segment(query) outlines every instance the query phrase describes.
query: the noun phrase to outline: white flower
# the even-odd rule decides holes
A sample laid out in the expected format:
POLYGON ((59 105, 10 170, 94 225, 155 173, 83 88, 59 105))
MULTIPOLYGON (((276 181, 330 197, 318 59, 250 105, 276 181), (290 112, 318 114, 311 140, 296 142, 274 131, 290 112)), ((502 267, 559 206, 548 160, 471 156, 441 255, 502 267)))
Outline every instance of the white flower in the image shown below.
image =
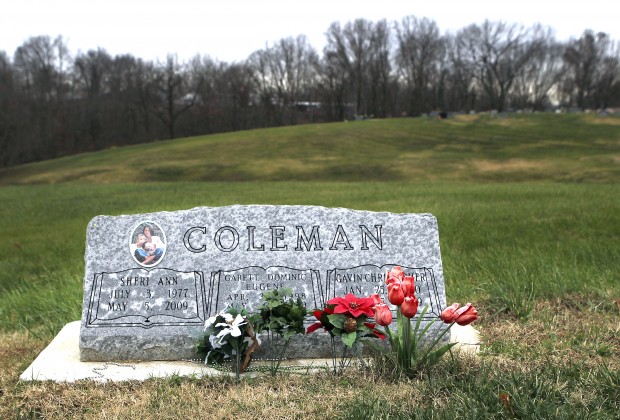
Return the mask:
POLYGON ((219 343, 223 344, 225 337, 230 334, 233 337, 239 337, 242 333, 239 327, 246 324, 247 322, 241 315, 237 315, 234 319, 231 314, 225 313, 223 316, 226 322, 216 324, 215 327, 225 327, 217 334, 216 338, 219 338, 219 343))
POLYGON ((217 316, 216 314, 216 316, 209 317, 205 323, 204 330, 206 330, 214 324, 216 320, 217 316))
POLYGON ((209 342, 211 346, 213 349, 217 349, 222 347, 221 343, 219 343, 217 337, 214 335, 210 335, 209 338, 209 342))

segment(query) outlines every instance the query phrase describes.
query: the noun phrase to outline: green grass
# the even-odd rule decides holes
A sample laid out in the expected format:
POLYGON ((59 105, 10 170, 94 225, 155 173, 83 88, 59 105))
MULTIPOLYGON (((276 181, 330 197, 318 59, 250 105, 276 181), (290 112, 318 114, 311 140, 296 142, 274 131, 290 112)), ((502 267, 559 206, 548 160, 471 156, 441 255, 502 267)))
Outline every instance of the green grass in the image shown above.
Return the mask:
POLYGON ((293 180, 332 181, 394 180, 411 181, 449 180, 485 182, 546 181, 575 182, 612 182, 620 177, 620 118, 579 115, 532 114, 497 118, 486 116, 461 116, 447 120, 412 118, 310 125, 246 131, 159 142, 113 149, 16 167, 0 171, 0 184, 26 184, 82 181, 100 183, 123 182, 230 181, 289 181, 293 180))
POLYGON ((401 119, 279 128, 176 140, 109 150, 0 170, 0 354, 0 417, 184 417, 191 413, 209 413, 214 418, 317 417, 374 418, 614 418, 620 409, 620 333, 619 326, 620 268, 620 119, 580 115, 517 115, 507 118, 465 116, 449 120, 401 119), (228 380, 177 378, 101 386, 90 384, 19 383, 16 379, 63 325, 81 316, 85 231, 89 219, 100 214, 118 215, 211 206, 254 204, 302 204, 393 212, 432 213, 437 217, 448 301, 474 302, 482 318, 476 324, 483 337, 482 353, 477 360, 446 359, 437 369, 408 380, 375 369, 357 368, 339 379, 326 375, 246 378, 238 387, 228 380))

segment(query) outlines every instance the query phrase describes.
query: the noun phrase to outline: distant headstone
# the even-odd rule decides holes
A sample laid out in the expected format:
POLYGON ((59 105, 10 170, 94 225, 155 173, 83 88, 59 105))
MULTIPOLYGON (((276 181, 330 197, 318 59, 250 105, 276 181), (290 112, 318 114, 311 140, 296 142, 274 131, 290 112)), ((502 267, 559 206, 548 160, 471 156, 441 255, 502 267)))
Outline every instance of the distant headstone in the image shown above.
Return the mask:
MULTIPOLYGON (((204 207, 183 211, 117 216, 96 216, 87 227, 83 308, 80 335, 80 356, 82 361, 174 360, 194 358, 195 339, 202 333, 205 320, 228 306, 244 307, 251 311, 259 307, 262 292, 288 286, 305 302, 308 309, 321 308, 329 298, 350 293, 362 296, 378 293, 386 297, 385 272, 399 264, 406 273, 415 275, 420 310, 428 304, 427 319, 436 318, 446 303, 436 218, 429 214, 400 214, 307 206, 256 206, 204 207)), ((291 357, 329 357, 331 350, 319 333, 294 338, 288 353, 291 357)), ((307 325, 316 321, 309 315, 307 325)))

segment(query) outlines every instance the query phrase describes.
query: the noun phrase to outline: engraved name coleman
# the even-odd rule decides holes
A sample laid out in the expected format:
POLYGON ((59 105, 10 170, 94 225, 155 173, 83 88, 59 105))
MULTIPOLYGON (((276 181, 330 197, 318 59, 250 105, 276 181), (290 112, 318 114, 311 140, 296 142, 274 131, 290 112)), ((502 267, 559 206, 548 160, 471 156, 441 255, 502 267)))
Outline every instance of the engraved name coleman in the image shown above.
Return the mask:
POLYGON ((340 224, 334 229, 326 229, 314 224, 309 232, 302 226, 287 227, 283 226, 270 226, 256 234, 256 226, 247 226, 243 229, 237 229, 231 226, 224 226, 219 228, 210 240, 207 236, 207 227, 193 227, 187 230, 183 239, 185 247, 191 252, 198 253, 207 251, 208 246, 214 245, 217 250, 224 252, 231 252, 239 248, 248 251, 323 251, 325 246, 329 250, 356 250, 370 250, 369 245, 381 250, 383 249, 382 234, 382 225, 373 225, 372 231, 367 225, 359 225, 359 243, 352 243, 348 238, 353 236, 351 230, 349 232, 340 224))

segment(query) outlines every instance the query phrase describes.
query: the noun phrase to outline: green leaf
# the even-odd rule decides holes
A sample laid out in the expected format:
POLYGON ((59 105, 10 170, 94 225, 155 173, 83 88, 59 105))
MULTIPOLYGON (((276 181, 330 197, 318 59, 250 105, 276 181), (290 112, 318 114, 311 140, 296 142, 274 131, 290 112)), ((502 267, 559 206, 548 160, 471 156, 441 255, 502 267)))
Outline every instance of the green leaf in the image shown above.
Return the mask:
POLYGON ((347 318, 345 315, 339 314, 331 314, 327 316, 329 320, 329 322, 337 328, 343 329, 344 328, 344 324, 347 318))
POLYGON ((425 363, 427 366, 431 366, 435 365, 444 354, 453 347, 457 343, 449 343, 436 350, 431 352, 427 357, 425 363))
POLYGON ((284 332, 283 337, 288 340, 289 339, 293 336, 298 333, 298 332, 294 330, 289 329, 285 331, 284 332))
POLYGON ((352 347, 357 337, 357 335, 356 331, 354 331, 350 333, 342 333, 341 338, 343 343, 350 348, 352 347))

